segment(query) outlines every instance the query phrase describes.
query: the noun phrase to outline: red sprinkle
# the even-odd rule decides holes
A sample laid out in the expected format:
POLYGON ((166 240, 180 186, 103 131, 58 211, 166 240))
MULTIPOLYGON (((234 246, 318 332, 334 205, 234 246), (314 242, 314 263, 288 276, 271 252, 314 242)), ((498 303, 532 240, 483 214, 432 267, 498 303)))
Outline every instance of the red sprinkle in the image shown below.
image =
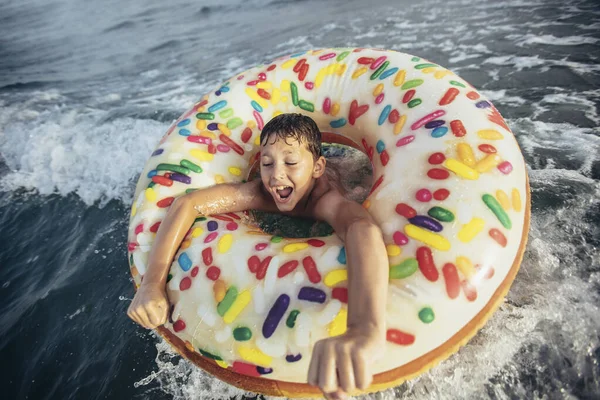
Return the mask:
POLYGON ((424 246, 417 249, 416 257, 418 262, 419 268, 422 273, 428 281, 434 282, 438 280, 439 274, 436 268, 433 258, 432 252, 430 248, 424 246))
POLYGON ((232 368, 233 371, 240 374, 255 377, 259 377, 260 375, 255 365, 249 364, 242 362, 238 361, 234 361, 232 368))
POLYGON ((453 102, 456 97, 459 93, 458 89, 451 87, 453 88, 449 88, 442 98, 440 100, 438 104, 442 106, 447 105, 453 102))
POLYGON ((427 173, 428 177, 432 179, 441 180, 447 179, 449 177, 449 173, 447 170, 438 168, 432 168, 434 169, 430 169, 427 173))
POLYGON ((336 299, 342 302, 343 303, 347 303, 348 301, 348 292, 347 288, 343 287, 337 287, 332 289, 332 298, 336 299))
POLYGON ((244 151, 240 146, 227 136, 223 134, 220 134, 219 139, 224 143, 231 148, 237 153, 240 155, 244 155, 244 151))
POLYGON ((326 97, 323 103, 323 111, 325 114, 329 114, 331 109, 331 101, 329 97, 326 97))
POLYGON ((295 270, 299 264, 300 263, 296 260, 292 260, 285 263, 281 266, 280 267, 278 271, 278 277, 281 278, 287 275, 295 270))
POLYGON ((180 282, 180 283, 179 287, 180 291, 184 291, 190 288, 192 282, 190 278, 186 276, 180 282))
POLYGON ((252 130, 248 127, 246 127, 243 131, 241 137, 242 142, 247 143, 251 137, 252 135, 252 130))
POLYGON ((266 79, 266 74, 263 72, 261 72, 260 74, 259 72, 258 79, 261 81, 265 81, 266 79))
POLYGON ((435 200, 442 201, 446 199, 450 194, 450 192, 446 189, 444 188, 436 190, 433 194, 433 197, 435 200))
POLYGON ((129 252, 133 252, 138 245, 137 243, 131 242, 129 243, 128 244, 128 250, 129 252))
POLYGON ((304 85, 306 89, 311 90, 314 88, 314 83, 312 82, 307 81, 306 83, 305 81, 305 85, 304 85))
POLYGON ((268 256, 261 262, 257 271, 256 274, 257 279, 262 280, 265 276, 270 263, 272 258, 274 258, 272 256, 268 256))
POLYGON ((275 69, 276 68, 276 64, 271 64, 267 69, 267 71, 271 71, 275 69))
POLYGON ((318 271, 316 265, 316 264, 311 256, 307 256, 302 260, 303 266, 307 274, 310 281, 310 282, 315 283, 315 284, 320 282, 321 280, 321 276, 318 271))
POLYGON ((386 340, 393 343, 400 345, 404 345, 404 346, 413 344, 415 340, 415 336, 411 334, 406 333, 397 329, 388 329, 386 333, 386 340))
POLYGON ((416 92, 414 89, 409 89, 404 95, 402 99, 403 104, 404 103, 407 103, 412 99, 416 92))
POLYGON ((469 99, 474 100, 475 100, 479 99, 480 95, 476 92, 475 91, 471 91, 466 94, 466 95, 469 99))
POLYGON ((415 209, 405 203, 400 203, 396 206, 395 210, 398 214, 408 219, 415 217, 417 213, 415 209))
POLYGON ((242 218, 235 213, 231 212, 224 214, 232 218, 238 220, 242 220, 240 219, 242 218))
POLYGON ((209 246, 202 251, 202 257, 203 261, 206 266, 210 266, 211 265, 213 261, 212 250, 209 246))
POLYGON ((209 243, 211 242, 218 236, 218 232, 211 232, 211 233, 207 235, 208 236, 204 239, 204 243, 209 243))
POLYGON ((212 215, 212 219, 213 218, 224 221, 229 222, 233 221, 232 220, 231 218, 223 215, 212 215))
POLYGON ((467 299, 468 300, 472 302, 476 300, 477 298, 477 293, 476 289, 471 283, 464 279, 461 283, 463 290, 464 293, 467 299))
POLYGON ((298 77, 299 81, 304 81, 309 69, 309 65, 304 63, 300 69, 298 77))
POLYGON ((376 97, 375 102, 376 104, 380 104, 383 101, 385 96, 384 93, 381 93, 376 97))
POLYGON ((226 225, 226 229, 230 231, 234 231, 238 228, 238 224, 234 222, 231 222, 226 225))
POLYGON ((138 225, 137 225, 134 232, 135 232, 136 235, 142 232, 143 232, 143 223, 138 225))
POLYGON ((360 64, 364 65, 368 65, 374 62, 375 60, 374 58, 366 57, 361 57, 356 61, 360 64))
POLYGON ((456 137, 461 137, 465 135, 466 133, 464 126, 460 120, 454 120, 450 122, 450 126, 453 133, 456 137))
POLYGON ((387 150, 383 150, 383 151, 380 155, 381 162, 383 166, 386 166, 389 161, 389 155, 387 152, 387 150))
POLYGON ((304 59, 300 59, 295 65, 293 69, 294 72, 297 73, 298 73, 305 63, 306 61, 306 59, 302 58, 304 59))
POLYGON ((348 121, 350 125, 354 125, 357 118, 358 118, 365 113, 369 109, 369 105, 365 104, 366 105, 359 106, 357 100, 352 100, 351 104, 348 117, 348 121))
POLYGON ((207 150, 209 154, 216 154, 217 151, 216 146, 211 143, 211 144, 208 145, 207 150))
POLYGON ((257 90, 257 94, 261 97, 265 99, 270 100, 271 99, 271 95, 265 90, 261 88, 257 90))
POLYGON ((381 175, 374 184, 369 193, 369 195, 373 193, 381 184, 384 178, 384 175, 381 175))
POLYGON ((219 278, 221 272, 219 268, 215 266, 212 266, 208 268, 206 272, 206 275, 210 280, 215 281, 219 278))
POLYGON ((506 247, 507 243, 507 239, 503 233, 497 229, 496 228, 492 228, 489 232, 489 236, 497 242, 500 246, 505 247, 506 247))
POLYGON ((196 277, 199 271, 199 267, 197 266, 196 266, 192 269, 191 274, 192 277, 196 277))
POLYGON ((488 144, 482 144, 478 146, 478 149, 483 152, 489 154, 493 154, 497 153, 497 152, 496 148, 492 145, 488 144))
POLYGON ((268 243, 258 243, 255 247, 256 250, 259 251, 264 250, 268 245, 268 243))
POLYGON ((432 195, 430 191, 428 189, 422 188, 424 189, 420 189, 416 192, 415 197, 418 201, 423 202, 428 202, 432 199, 432 195))
POLYGON ((176 323, 173 324, 173 328, 175 332, 178 332, 184 330, 186 327, 186 325, 184 321, 180 319, 174 322, 176 323))
POLYGON ((504 174, 507 175, 511 173, 513 168, 511 163, 508 161, 504 161, 497 166, 497 169, 504 174))
POLYGON ((440 164, 444 162, 446 158, 444 154, 440 152, 435 152, 437 153, 434 153, 429 157, 428 162, 435 165, 440 164))
POLYGON ((398 231, 396 231, 393 235, 393 239, 395 244, 400 245, 406 245, 408 242, 409 241, 407 236, 404 234, 398 231))
POLYGON ((152 177, 152 181, 158 184, 169 187, 172 186, 173 182, 172 180, 160 175, 156 175, 152 177))
POLYGON ((310 246, 315 247, 321 247, 325 245, 325 242, 321 240, 315 239, 309 239, 307 242, 310 246))
POLYGON ((446 291, 450 299, 453 299, 457 297, 460 291, 460 286, 458 274, 457 270, 454 264, 450 263, 446 263, 442 269, 443 276, 445 281, 446 291))
POLYGON ((388 121, 393 124, 394 124, 399 120, 400 116, 399 111, 395 109, 393 109, 390 113, 388 117, 388 121))
POLYGON ((258 80, 253 80, 246 83, 248 84, 246 85, 250 86, 254 86, 260 81, 258 80))
POLYGON ((161 200, 156 203, 159 208, 164 208, 168 207, 173 203, 174 199, 174 197, 168 197, 161 200))
POLYGON ((161 221, 158 221, 149 228, 150 232, 156 233, 160 227, 161 221))
POLYGON ((255 273, 258 269, 260 265, 260 260, 258 256, 254 255, 250 257, 247 262, 250 272, 255 273))

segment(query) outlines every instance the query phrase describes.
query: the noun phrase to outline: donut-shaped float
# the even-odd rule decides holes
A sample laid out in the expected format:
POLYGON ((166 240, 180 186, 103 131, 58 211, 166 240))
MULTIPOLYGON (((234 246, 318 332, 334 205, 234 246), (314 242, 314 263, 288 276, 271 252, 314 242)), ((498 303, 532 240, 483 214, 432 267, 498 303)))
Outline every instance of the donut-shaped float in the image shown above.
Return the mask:
MULTIPOLYGON (((204 97, 171 126, 148 161, 138 183, 131 214, 128 241, 131 271, 137 287, 141 281, 155 234, 173 199, 198 188, 246 179, 259 151, 259 136, 264 123, 280 113, 301 112, 314 118, 321 130, 331 131, 360 145, 373 164, 374 186, 363 204, 381 227, 389 258, 389 286, 386 313, 387 338, 385 356, 374 367, 375 378, 368 392, 389 388, 423 372, 455 352, 477 332, 502 301, 520 266, 529 227, 530 194, 524 160, 512 133, 492 103, 451 71, 418 57, 394 51, 340 48, 302 52, 253 68, 226 81, 204 97)), ((317 340, 342 333, 346 330, 347 302, 345 248, 337 236, 297 239, 272 236, 244 222, 244 213, 197 217, 171 265, 167 289, 172 308, 169 320, 158 332, 184 356, 218 378, 241 388, 270 395, 297 397, 320 396, 320 390, 305 383, 312 349, 317 340)))

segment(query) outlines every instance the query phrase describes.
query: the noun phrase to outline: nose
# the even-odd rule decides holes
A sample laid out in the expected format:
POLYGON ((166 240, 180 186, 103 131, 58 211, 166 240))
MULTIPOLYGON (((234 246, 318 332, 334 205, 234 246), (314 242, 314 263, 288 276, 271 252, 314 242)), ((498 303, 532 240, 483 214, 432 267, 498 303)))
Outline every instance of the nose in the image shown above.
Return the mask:
POLYGON ((274 166, 273 173, 273 178, 278 179, 276 180, 283 179, 285 176, 285 172, 283 166, 279 164, 275 164, 274 166))

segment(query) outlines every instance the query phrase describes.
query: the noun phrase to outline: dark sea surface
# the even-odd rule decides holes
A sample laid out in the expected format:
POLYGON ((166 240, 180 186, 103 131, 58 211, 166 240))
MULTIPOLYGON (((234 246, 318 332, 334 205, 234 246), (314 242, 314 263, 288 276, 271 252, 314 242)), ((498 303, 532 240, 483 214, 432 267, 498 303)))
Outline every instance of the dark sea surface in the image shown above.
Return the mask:
POLYGON ((354 46, 387 48, 415 54, 451 69, 488 96, 506 119, 525 154, 532 188, 532 226, 523 264, 505 303, 470 343, 430 372, 369 399, 599 399, 600 395, 600 4, 594 0, 422 1, 287 0, 156 1, 0 0, 0 362, 2 399, 167 399, 227 398, 244 394, 200 371, 172 353, 160 337, 135 325, 125 314, 134 292, 126 256, 126 239, 129 210, 137 178, 151 152, 172 121, 209 90, 236 73, 279 56, 313 48, 354 46))

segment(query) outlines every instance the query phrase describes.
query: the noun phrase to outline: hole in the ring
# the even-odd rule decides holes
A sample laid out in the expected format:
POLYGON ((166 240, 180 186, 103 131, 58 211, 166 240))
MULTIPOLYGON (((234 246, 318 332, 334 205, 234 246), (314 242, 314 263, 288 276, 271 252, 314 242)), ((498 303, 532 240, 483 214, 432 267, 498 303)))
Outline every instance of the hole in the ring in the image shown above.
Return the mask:
MULTIPOLYGON (((373 182, 373 171, 371 163, 366 154, 352 141, 340 135, 323 132, 322 150, 327 162, 328 177, 338 182, 343 195, 349 199, 361 203, 367 198, 373 182)), ((306 218, 293 217, 277 213, 271 213, 250 211, 251 224, 255 224, 263 231, 268 234, 292 238, 303 238, 333 235, 333 228, 325 222, 306 218)), ((249 179, 260 179, 260 172, 258 162, 251 167, 249 179)))

